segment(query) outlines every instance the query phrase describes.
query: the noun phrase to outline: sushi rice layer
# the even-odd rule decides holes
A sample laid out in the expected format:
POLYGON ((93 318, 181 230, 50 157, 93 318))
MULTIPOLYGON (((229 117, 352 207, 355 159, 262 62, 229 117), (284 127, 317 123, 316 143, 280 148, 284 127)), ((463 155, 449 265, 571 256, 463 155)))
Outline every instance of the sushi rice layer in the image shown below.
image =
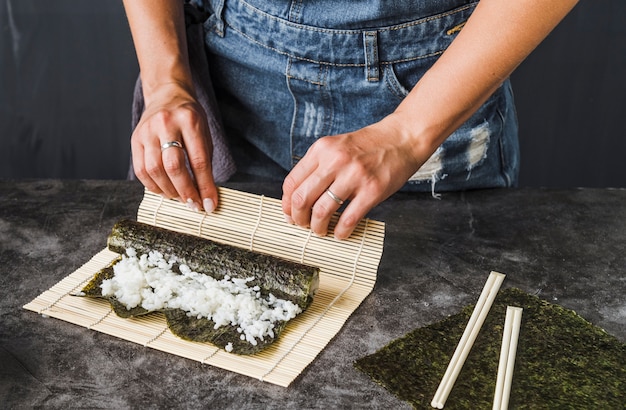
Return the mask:
MULTIPOLYGON (((235 326, 241 340, 255 346, 267 338, 274 339, 274 327, 277 322, 287 322, 303 311, 298 305, 290 301, 274 297, 271 293, 264 298, 258 286, 248 286, 248 282, 254 281, 255 277, 243 278, 233 278, 226 276, 220 280, 204 274, 193 271, 187 265, 178 263, 175 257, 166 260, 161 253, 155 251, 140 255, 132 248, 128 248, 125 255, 113 266, 114 276, 110 279, 103 280, 101 285, 102 296, 114 298, 129 310, 138 307, 151 311, 178 309, 185 311, 187 316, 199 319, 206 318, 215 323, 215 329, 225 326, 235 326)), ((230 342, 224 346, 227 351, 233 350, 230 342)))

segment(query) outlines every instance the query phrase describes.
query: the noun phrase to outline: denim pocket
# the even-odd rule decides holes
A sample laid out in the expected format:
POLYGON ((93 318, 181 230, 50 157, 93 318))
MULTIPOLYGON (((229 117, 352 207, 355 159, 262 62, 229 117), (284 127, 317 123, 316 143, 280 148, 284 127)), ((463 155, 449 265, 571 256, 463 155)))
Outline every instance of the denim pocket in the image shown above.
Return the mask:
POLYGON ((393 94, 401 100, 405 98, 430 67, 434 64, 441 53, 436 55, 426 57, 415 60, 390 64, 385 64, 383 71, 383 77, 387 87, 393 94))
MULTIPOLYGON (((395 57, 382 62, 386 84, 390 91, 398 97, 404 99, 415 85, 445 51, 463 28, 475 4, 470 6, 465 6, 430 16, 415 23, 415 28, 411 27, 396 30, 407 30, 407 34, 420 34, 415 47, 409 47, 406 43, 400 48, 404 50, 400 54, 397 45, 387 42, 381 42, 382 54, 390 54, 395 57)), ((383 28, 380 35, 384 38, 386 32, 383 28)))

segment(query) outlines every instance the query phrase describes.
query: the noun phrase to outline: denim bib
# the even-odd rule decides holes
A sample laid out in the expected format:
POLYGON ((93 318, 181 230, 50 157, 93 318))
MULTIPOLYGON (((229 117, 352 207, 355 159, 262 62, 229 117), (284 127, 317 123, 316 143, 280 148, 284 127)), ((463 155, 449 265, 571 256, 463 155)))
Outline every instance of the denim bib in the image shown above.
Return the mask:
MULTIPOLYGON (((204 24, 210 71, 226 131, 239 171, 282 179, 318 138, 357 130, 380 120, 392 112, 455 38, 477 5, 477 1, 457 0, 370 1, 362 0, 339 1, 317 0, 206 0, 203 5, 212 14, 204 24)), ((451 135, 402 189, 410 191, 441 191, 514 186, 517 182, 519 155, 516 114, 510 84, 508 79, 472 117, 451 135)))

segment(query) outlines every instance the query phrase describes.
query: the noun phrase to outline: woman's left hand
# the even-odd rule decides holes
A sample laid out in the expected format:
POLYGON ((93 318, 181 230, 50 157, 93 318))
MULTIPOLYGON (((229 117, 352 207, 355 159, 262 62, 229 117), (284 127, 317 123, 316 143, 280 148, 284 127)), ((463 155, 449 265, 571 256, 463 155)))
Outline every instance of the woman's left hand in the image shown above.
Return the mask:
POLYGON ((315 234, 322 236, 327 234, 330 220, 334 212, 339 209, 343 201, 349 202, 342 213, 334 229, 334 238, 343 239, 349 237, 358 223, 372 208, 398 190, 419 168, 426 160, 430 154, 423 158, 415 153, 419 151, 411 144, 409 136, 404 134, 393 114, 381 121, 358 131, 321 138, 314 143, 285 179, 283 186, 282 208, 287 220, 303 227, 310 227, 315 234))

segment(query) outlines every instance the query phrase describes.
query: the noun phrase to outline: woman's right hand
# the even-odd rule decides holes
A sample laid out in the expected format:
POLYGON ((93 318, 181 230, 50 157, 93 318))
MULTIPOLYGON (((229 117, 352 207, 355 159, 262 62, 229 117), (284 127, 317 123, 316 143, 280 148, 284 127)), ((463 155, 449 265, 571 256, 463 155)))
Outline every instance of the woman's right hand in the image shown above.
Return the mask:
POLYGON ((152 89, 149 97, 146 95, 146 108, 131 138, 132 157, 135 174, 148 190, 169 198, 176 198, 185 203, 193 210, 211 212, 215 209, 218 199, 217 189, 213 180, 211 163, 212 153, 211 137, 204 111, 191 92, 179 84, 169 83, 152 89), (174 146, 162 150, 162 144, 174 141, 181 143, 182 149, 174 146))

